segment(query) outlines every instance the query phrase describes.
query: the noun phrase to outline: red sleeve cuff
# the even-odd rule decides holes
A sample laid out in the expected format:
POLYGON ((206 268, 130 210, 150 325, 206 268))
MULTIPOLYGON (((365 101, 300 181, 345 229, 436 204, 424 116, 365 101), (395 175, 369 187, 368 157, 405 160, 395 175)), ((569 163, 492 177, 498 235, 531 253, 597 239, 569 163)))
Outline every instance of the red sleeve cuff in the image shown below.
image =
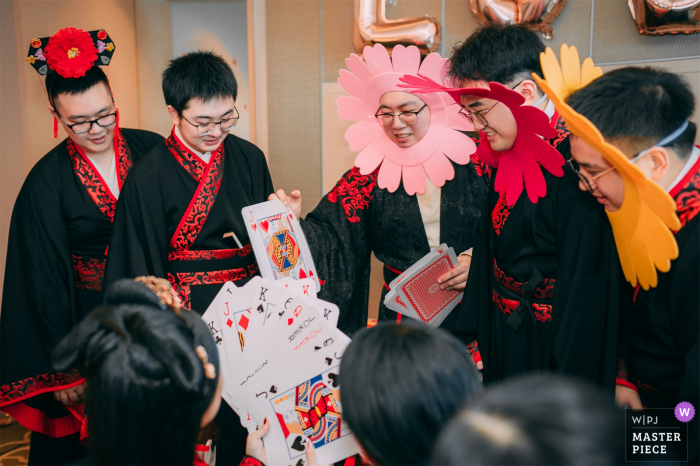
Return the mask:
POLYGON ((478 344, 476 340, 466 346, 467 351, 469 352, 471 356, 474 363, 475 364, 476 364, 482 360, 478 346, 478 344))
POLYGON ((632 383, 626 380, 620 378, 616 378, 616 385, 619 385, 627 387, 632 389, 636 392, 638 392, 638 388, 632 383))
POLYGON ((259 460, 251 456, 247 455, 240 461, 239 466, 264 466, 266 465, 259 460))

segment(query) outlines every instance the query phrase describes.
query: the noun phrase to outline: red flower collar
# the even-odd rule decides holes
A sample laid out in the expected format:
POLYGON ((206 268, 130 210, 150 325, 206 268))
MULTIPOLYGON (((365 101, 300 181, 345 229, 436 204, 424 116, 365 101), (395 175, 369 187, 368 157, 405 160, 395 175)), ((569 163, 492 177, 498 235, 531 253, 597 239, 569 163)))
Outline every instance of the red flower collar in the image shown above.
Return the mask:
POLYGON ((497 192, 506 194, 506 203, 510 206, 514 205, 522 192, 524 183, 530 202, 536 203, 538 199, 546 195, 546 184, 540 165, 551 174, 558 177, 563 176, 564 158, 554 147, 541 138, 553 139, 557 136, 556 130, 551 127, 545 113, 535 107, 522 105, 525 101, 522 95, 498 83, 490 82, 488 88, 446 88, 424 76, 417 77, 406 75, 399 80, 407 84, 400 87, 412 88, 412 93, 422 93, 445 92, 451 95, 457 103, 461 104, 461 95, 471 95, 496 100, 507 106, 513 115, 518 128, 517 136, 511 149, 504 151, 494 151, 482 132, 477 153, 480 159, 493 167, 498 169, 494 187, 497 192))

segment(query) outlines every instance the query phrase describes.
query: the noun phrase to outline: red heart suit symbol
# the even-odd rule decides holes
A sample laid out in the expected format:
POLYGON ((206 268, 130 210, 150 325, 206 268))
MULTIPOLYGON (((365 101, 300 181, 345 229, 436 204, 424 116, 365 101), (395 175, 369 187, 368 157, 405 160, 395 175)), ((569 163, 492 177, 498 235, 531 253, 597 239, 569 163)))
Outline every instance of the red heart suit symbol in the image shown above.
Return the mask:
POLYGON ((253 223, 252 226, 252 228, 255 232, 257 228, 257 224, 253 223))
POLYGON ((267 234, 269 227, 269 222, 266 220, 260 222, 260 226, 267 234))
POLYGON ((307 275, 303 269, 300 269, 299 273, 299 277, 302 279, 307 278, 307 275))

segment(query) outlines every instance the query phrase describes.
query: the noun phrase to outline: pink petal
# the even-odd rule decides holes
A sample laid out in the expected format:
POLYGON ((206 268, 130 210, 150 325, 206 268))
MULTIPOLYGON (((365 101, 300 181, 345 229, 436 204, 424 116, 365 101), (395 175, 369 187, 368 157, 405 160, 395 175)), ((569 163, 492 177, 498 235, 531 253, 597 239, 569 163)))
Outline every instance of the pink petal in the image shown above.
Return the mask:
POLYGON ((340 76, 338 79, 338 83, 344 91, 353 96, 361 100, 364 98, 366 86, 360 80, 347 70, 340 70, 340 76))
POLYGON ((352 73, 361 81, 367 83, 372 79, 373 75, 365 63, 360 57, 355 54, 351 54, 350 57, 345 60, 346 64, 352 73))
POLYGON ((349 121, 359 121, 367 118, 365 107, 363 102, 353 97, 345 96, 341 96, 336 101, 338 108, 338 115, 342 118, 349 121))
MULTIPOLYGON (((382 162, 385 158, 383 154, 376 143, 373 141, 367 147, 358 154, 355 160, 355 166, 359 168, 362 175, 367 175, 373 172, 382 162)), ((385 164, 388 159, 386 159, 385 164)))
POLYGON ((463 116, 459 114, 460 107, 455 104, 448 106, 446 110, 448 118, 448 127, 456 130, 465 131, 474 131, 473 125, 468 119, 463 116))
POLYGON ((447 68, 449 60, 441 57, 438 53, 430 53, 423 61, 420 67, 419 74, 427 77, 439 83, 443 83, 444 77, 447 73, 447 68))
POLYGON ((404 189, 408 195, 412 195, 416 193, 421 194, 425 193, 426 185, 425 172, 422 165, 418 165, 414 166, 403 166, 402 174, 404 189))
POLYGON ((401 166, 400 166, 393 162, 389 158, 385 158, 379 170, 378 179, 378 184, 380 188, 386 189, 390 192, 395 192, 399 187, 401 179, 401 166))
POLYGON ((386 73, 391 73, 393 70, 391 60, 385 47, 380 44, 375 44, 374 47, 365 47, 363 52, 364 58, 370 71, 375 75, 386 73))
POLYGON ((373 137, 370 126, 370 121, 364 120, 354 124, 347 129, 345 133, 345 138, 349 143, 349 147, 351 151, 356 152, 361 150, 371 143, 373 141, 373 137))
POLYGON ((418 71, 420 64, 420 52, 417 47, 411 46, 407 48, 401 45, 396 45, 392 51, 392 57, 393 71, 396 73, 415 75, 418 71))
POLYGON ((454 162, 460 165, 467 165, 470 161, 470 155, 476 151, 476 145, 469 137, 459 132, 452 130, 446 130, 444 133, 443 140, 440 146, 439 150, 447 156, 454 162))
POLYGON ((440 187, 444 186, 445 182, 454 178, 454 168, 452 164, 447 158, 438 152, 423 163, 423 167, 431 182, 436 186, 440 187))

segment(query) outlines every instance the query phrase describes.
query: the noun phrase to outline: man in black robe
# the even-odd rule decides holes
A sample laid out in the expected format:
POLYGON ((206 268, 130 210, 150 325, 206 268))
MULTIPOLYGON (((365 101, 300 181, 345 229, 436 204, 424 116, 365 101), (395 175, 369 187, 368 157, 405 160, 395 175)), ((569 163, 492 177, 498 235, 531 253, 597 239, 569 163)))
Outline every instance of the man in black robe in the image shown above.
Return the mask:
MULTIPOLYGON (((619 303, 617 280, 619 265, 614 247, 604 239, 611 237, 610 227, 600 205, 577 189, 575 173, 565 167, 563 176, 555 176, 540 166, 546 186, 546 195, 533 204, 523 189, 513 206, 509 206, 505 196, 510 185, 499 194, 495 189, 497 169, 491 168, 489 193, 475 241, 474 254, 462 306, 443 323, 463 340, 478 367, 483 369, 484 382, 489 383, 524 372, 545 370, 561 372, 612 387, 614 382, 619 303)), ((488 87, 489 82, 499 83, 521 94, 526 104, 538 107, 546 113, 558 136, 548 142, 567 160, 569 156, 568 129, 531 78, 531 73, 542 74, 538 55, 546 49, 538 36, 524 27, 495 25, 479 29, 452 53, 450 73, 463 88, 488 87)), ((514 150, 514 142, 520 129, 506 104, 494 100, 464 95, 461 103, 493 151, 514 150)))
MULTIPOLYGON (((184 308, 203 313, 226 281, 233 281, 240 287, 259 272, 241 213, 243 207, 266 201, 273 188, 264 154, 254 145, 229 133, 239 118, 235 104, 237 85, 233 72, 223 59, 211 52, 194 52, 173 60, 163 76, 163 91, 174 126, 170 137, 153 149, 133 171, 124 187, 117 209, 113 234, 110 243, 110 259, 106 273, 107 285, 121 278, 151 275, 168 279, 180 297, 184 308)), ((217 464, 237 464, 244 454, 246 433, 232 409, 224 403, 217 419, 221 433, 217 449, 217 464)))
MULTIPOLYGON (((590 120, 600 131, 608 142, 622 151, 646 176, 664 189, 675 201, 681 227, 675 234, 679 252, 678 258, 672 261, 670 271, 659 275, 657 286, 646 290, 637 287, 630 291, 622 326, 616 392, 617 404, 635 409, 648 408, 675 408, 680 401, 690 402, 696 409, 695 418, 690 422, 689 457, 690 464, 697 464, 700 431, 697 411, 700 406, 700 230, 700 148, 693 146, 697 126, 688 120, 694 109, 694 97, 687 83, 675 74, 649 68, 624 68, 606 74, 570 96, 567 101, 572 108, 590 120)), ((588 190, 603 203, 608 211, 617 211, 625 198, 622 178, 600 154, 578 138, 572 138, 572 154, 579 167, 582 191, 588 190)))
MULTIPOLYGON (((85 455, 85 450, 79 442, 82 419, 84 378, 77 368, 59 374, 51 367, 51 351, 64 336, 100 303, 108 245, 114 213, 121 188, 132 165, 164 138, 154 133, 118 127, 118 115, 106 75, 95 63, 80 77, 65 77, 51 69, 46 78, 46 88, 53 116, 61 122, 68 137, 37 162, 27 177, 17 198, 11 219, 0 323, 2 366, 0 385, 0 409, 14 416, 18 422, 32 431, 29 464, 63 464, 85 455)), ((114 47, 104 31, 78 32, 85 36, 104 41, 114 47)), ((49 41, 45 39, 33 39, 30 51, 30 58, 49 41)))

